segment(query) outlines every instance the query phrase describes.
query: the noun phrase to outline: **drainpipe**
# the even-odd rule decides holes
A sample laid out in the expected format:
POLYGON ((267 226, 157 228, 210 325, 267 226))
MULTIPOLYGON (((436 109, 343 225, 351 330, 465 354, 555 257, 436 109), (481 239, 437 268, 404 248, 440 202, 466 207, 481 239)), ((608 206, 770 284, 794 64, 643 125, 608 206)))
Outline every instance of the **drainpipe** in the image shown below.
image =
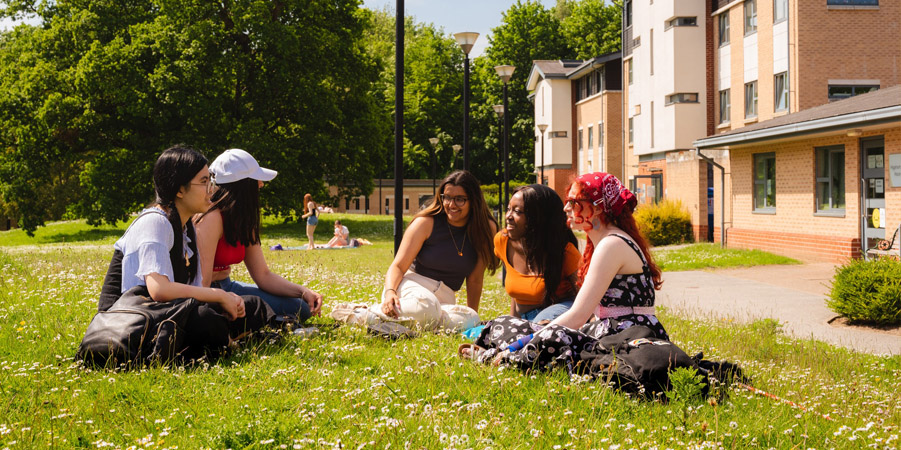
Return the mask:
POLYGON ((724 225, 725 210, 724 209, 725 184, 724 179, 724 167, 717 163, 712 159, 701 153, 701 150, 696 148, 695 150, 698 156, 707 162, 718 168, 721 172, 721 193, 720 198, 721 208, 720 206, 721 214, 721 244, 722 248, 726 249, 726 231, 724 225))

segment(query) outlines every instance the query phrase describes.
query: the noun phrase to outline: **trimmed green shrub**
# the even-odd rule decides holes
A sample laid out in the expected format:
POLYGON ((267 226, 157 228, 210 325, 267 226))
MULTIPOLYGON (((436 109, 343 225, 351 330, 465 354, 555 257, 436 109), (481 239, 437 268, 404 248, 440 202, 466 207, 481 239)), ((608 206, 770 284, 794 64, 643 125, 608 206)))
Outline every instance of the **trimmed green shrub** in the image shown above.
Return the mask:
POLYGON ((645 204, 638 207, 633 215, 641 231, 652 246, 666 245, 693 241, 693 235, 691 225, 691 218, 689 212, 683 208, 681 201, 665 199, 655 204, 645 204))
POLYGON ((828 305, 832 310, 851 321, 868 322, 883 325, 901 325, 901 262, 885 258, 872 261, 854 260, 845 265, 838 267, 833 282, 828 305))

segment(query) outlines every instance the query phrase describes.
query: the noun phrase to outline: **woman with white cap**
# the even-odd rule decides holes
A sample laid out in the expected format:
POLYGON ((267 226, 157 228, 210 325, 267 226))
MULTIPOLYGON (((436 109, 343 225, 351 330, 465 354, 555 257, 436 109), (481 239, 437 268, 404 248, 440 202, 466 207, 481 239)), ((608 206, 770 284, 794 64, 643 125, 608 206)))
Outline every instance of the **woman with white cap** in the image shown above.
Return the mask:
POLYGON ((277 175, 276 171, 260 167, 257 161, 246 151, 239 149, 229 149, 216 158, 210 166, 217 187, 212 198, 212 207, 196 221, 199 251, 202 263, 204 285, 217 287, 240 295, 258 295, 280 316, 293 316, 301 323, 312 315, 319 315, 322 304, 322 295, 304 286, 289 281, 270 271, 262 252, 260 237, 260 218, 259 191, 264 182, 270 181, 277 175), (244 283, 231 280, 230 275, 231 265, 243 262, 255 284, 244 283))

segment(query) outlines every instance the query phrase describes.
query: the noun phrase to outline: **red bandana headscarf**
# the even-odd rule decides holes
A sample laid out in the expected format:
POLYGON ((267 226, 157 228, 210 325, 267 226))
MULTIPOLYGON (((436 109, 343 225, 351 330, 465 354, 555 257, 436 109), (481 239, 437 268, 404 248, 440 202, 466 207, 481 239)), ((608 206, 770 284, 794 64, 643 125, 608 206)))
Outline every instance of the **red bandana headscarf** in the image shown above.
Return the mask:
POLYGON ((618 216, 625 211, 632 213, 637 205, 637 198, 614 176, 610 174, 601 172, 596 172, 579 176, 576 181, 582 185, 582 194, 596 206, 600 206, 605 214, 613 217, 618 216))

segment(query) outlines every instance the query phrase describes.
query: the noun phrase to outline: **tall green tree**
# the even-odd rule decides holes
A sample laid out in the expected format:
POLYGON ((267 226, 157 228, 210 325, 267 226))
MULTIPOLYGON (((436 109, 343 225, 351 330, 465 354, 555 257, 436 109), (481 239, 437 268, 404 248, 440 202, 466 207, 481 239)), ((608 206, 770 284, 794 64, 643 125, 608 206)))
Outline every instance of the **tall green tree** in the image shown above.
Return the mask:
MULTIPOLYGON (((453 160, 452 145, 461 143, 462 133, 462 73, 463 55, 453 38, 445 34, 443 30, 431 24, 417 23, 411 16, 405 19, 404 91, 404 178, 431 178, 433 163, 437 166, 436 176, 440 178, 450 171, 453 160), (429 138, 439 138, 439 145, 432 147, 429 138), (433 154, 437 162, 432 162, 433 154)), ((382 91, 378 96, 386 114, 393 122, 394 112, 394 58, 395 18, 393 13, 383 9, 369 12, 370 27, 367 33, 367 49, 381 64, 380 84, 382 91)), ((393 168, 393 145, 388 150, 389 167, 393 168)), ((389 177, 393 176, 393 169, 389 169, 384 172, 389 177)))
POLYGON ((349 194, 369 193, 376 170, 384 164, 383 148, 392 128, 373 94, 379 75, 378 64, 365 50, 362 42, 366 23, 355 0, 238 0, 218 3, 199 0, 63 0, 55 2, 23 1, 7 4, 4 14, 38 13, 43 22, 37 27, 22 25, 0 37, 0 191, 6 204, 16 208, 27 231, 58 215, 61 207, 94 223, 118 221, 152 197, 150 167, 162 148, 182 141, 214 156, 228 147, 241 147, 281 174, 263 192, 264 210, 288 216, 302 209, 302 193, 311 192, 322 198, 328 183, 349 194), (62 190, 59 196, 46 194, 62 190))
POLYGON ((569 1, 559 0, 558 9, 562 2, 570 6, 569 14, 562 22, 562 32, 573 51, 573 56, 578 59, 588 59, 609 53, 619 51, 621 47, 621 21, 622 17, 619 2, 608 5, 602 0, 593 0, 569 1))
POLYGON ((511 133, 509 145, 511 179, 525 181, 534 179, 534 106, 528 98, 526 82, 534 60, 539 60, 567 58, 571 53, 563 34, 559 22, 551 11, 535 0, 519 0, 504 13, 501 25, 493 29, 490 44, 484 55, 476 59, 473 76, 476 111, 473 116, 477 122, 473 136, 480 140, 472 158, 471 166, 479 180, 494 180, 497 176, 497 152, 500 147, 502 132, 501 123, 493 113, 491 105, 503 103, 503 85, 492 67, 499 65, 514 65, 516 69, 508 85, 508 103, 511 127, 511 133))

